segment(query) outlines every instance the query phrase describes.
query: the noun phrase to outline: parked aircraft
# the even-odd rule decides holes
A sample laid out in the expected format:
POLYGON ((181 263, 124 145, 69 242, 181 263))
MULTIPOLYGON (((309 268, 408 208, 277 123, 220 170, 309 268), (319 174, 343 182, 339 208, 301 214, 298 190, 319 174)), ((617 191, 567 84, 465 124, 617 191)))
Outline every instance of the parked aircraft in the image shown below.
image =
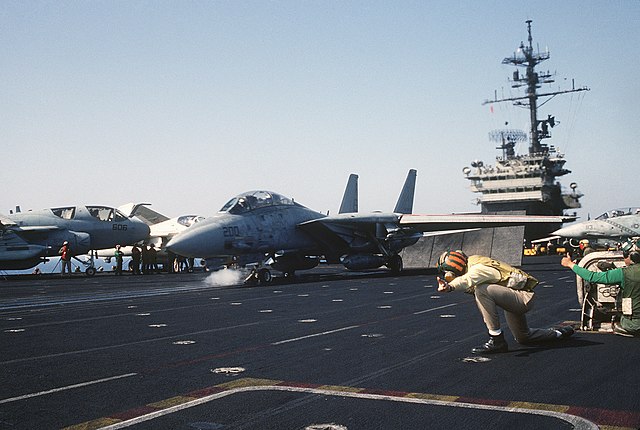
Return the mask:
MULTIPOLYGON (((209 267, 214 267, 231 256, 241 265, 252 263, 259 263, 258 278, 261 282, 270 282, 272 275, 267 266, 290 276, 297 270, 303 270, 315 267, 323 256, 328 262, 341 262, 347 269, 360 270, 377 268, 385 265, 395 272, 400 272, 404 266, 399 252, 404 248, 415 244, 426 231, 463 230, 472 228, 523 225, 531 223, 564 222, 565 218, 553 216, 539 217, 487 215, 410 215, 412 211, 416 178, 416 170, 410 170, 393 213, 374 212, 370 214, 346 213, 330 216, 313 211, 282 195, 267 191, 253 191, 241 194, 228 201, 217 214, 198 223, 173 237, 167 245, 168 249, 179 255, 205 258, 209 267)), ((357 187, 357 179, 346 188, 344 199, 353 199, 353 189, 357 187)))
MULTIPOLYGON (((125 245, 134 243, 144 239, 149 235, 149 227, 141 221, 127 217, 116 209, 105 206, 67 206, 36 211, 20 212, 8 216, 0 215, 0 270, 18 270, 31 268, 44 261, 48 257, 57 256, 59 249, 64 241, 69 241, 74 256, 86 254, 93 250, 113 247, 117 244, 125 245)), ((87 266, 86 273, 90 275, 96 274, 92 259, 88 262, 82 261, 87 266)))
POLYGON ((640 208, 617 209, 606 212, 592 220, 583 221, 566 226, 552 233, 554 236, 572 239, 609 239, 622 240, 640 236, 640 208))
POLYGON ((145 245, 154 244, 157 250, 162 250, 171 238, 175 235, 196 223, 205 219, 203 216, 195 215, 182 215, 174 218, 170 218, 147 207, 151 204, 145 203, 130 203, 117 208, 124 213, 128 213, 130 217, 134 217, 141 220, 150 227, 150 232, 149 236, 144 242, 145 245))
MULTIPOLYGON (((142 221, 149 226, 150 232, 148 236, 142 243, 144 245, 149 245, 153 244, 158 252, 157 256, 160 263, 167 264, 167 255, 165 247, 171 238, 175 235, 196 223, 205 219, 204 217, 196 215, 182 215, 174 218, 170 218, 147 207, 151 204, 145 203, 128 203, 118 208, 119 211, 142 221)), ((114 255, 114 249, 105 249, 98 252, 98 257, 104 257, 108 262, 114 255)), ((126 255, 131 255, 131 247, 125 247, 120 250, 126 255)))

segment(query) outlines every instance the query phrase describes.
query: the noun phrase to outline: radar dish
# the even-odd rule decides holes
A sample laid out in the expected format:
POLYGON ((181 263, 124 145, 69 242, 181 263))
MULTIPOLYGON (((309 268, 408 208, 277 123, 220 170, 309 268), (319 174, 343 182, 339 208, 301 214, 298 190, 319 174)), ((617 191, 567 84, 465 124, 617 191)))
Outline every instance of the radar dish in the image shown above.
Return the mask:
POLYGON ((527 135, 524 131, 520 130, 512 129, 505 129, 501 130, 494 130, 489 133, 489 137, 491 141, 500 142, 522 142, 527 140, 527 135))

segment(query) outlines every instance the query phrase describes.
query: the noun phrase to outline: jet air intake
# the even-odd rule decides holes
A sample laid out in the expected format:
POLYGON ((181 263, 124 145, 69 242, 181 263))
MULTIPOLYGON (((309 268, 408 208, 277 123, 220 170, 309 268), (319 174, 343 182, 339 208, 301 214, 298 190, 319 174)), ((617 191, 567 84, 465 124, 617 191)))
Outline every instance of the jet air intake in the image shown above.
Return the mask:
POLYGON ((88 253, 91 249, 91 238, 89 233, 64 230, 62 231, 55 231, 51 233, 47 239, 45 255, 50 256, 57 256, 60 248, 66 240, 69 243, 73 255, 79 255, 88 253))

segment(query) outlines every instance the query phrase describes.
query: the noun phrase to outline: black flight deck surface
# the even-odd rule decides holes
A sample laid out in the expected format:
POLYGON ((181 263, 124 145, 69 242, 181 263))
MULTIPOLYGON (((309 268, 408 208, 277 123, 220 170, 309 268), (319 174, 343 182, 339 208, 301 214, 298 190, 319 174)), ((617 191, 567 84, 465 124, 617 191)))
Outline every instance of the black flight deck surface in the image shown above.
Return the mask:
MULTIPOLYGON (((640 429, 640 339, 580 331, 566 341, 530 347, 517 345, 505 325, 510 352, 486 357, 471 354, 471 349, 487 340, 486 330, 471 294, 437 292, 435 274, 427 271, 406 272, 397 277, 389 272, 352 273, 334 266, 321 266, 286 284, 277 279, 268 286, 223 286, 208 273, 117 277, 103 272, 90 279, 81 274, 65 280, 54 276, 0 279, 0 429, 243 429, 573 429, 640 429)), ((526 258, 524 268, 541 280, 534 309, 527 314, 531 327, 555 326, 580 320, 573 273, 559 265, 559 257, 526 258)))

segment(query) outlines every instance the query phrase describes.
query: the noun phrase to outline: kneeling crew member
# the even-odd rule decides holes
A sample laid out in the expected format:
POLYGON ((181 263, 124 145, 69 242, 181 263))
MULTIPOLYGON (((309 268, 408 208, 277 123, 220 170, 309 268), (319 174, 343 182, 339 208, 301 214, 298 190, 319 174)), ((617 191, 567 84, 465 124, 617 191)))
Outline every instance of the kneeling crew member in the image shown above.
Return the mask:
POLYGON ((619 323, 613 323, 613 332, 616 334, 629 337, 634 336, 640 336, 640 252, 639 241, 635 244, 631 241, 626 242, 622 247, 623 255, 626 266, 602 272, 594 272, 579 266, 573 262, 569 256, 565 256, 561 262, 562 265, 569 268, 575 273, 589 283, 597 283, 609 285, 619 284, 622 292, 622 315, 619 323))
POLYGON ((500 261, 479 255, 466 256, 462 251, 448 251, 440 256, 437 269, 444 274, 444 279, 438 278, 438 291, 443 292, 462 290, 475 296, 476 302, 491 337, 486 343, 473 349, 472 352, 478 354, 487 354, 507 352, 508 347, 501 329, 498 308, 504 309, 507 323, 516 341, 521 344, 552 341, 567 338, 574 333, 573 327, 567 326, 556 329, 551 328, 543 329, 529 328, 525 314, 532 308, 535 297, 533 289, 539 282, 535 278, 523 271, 500 261))

